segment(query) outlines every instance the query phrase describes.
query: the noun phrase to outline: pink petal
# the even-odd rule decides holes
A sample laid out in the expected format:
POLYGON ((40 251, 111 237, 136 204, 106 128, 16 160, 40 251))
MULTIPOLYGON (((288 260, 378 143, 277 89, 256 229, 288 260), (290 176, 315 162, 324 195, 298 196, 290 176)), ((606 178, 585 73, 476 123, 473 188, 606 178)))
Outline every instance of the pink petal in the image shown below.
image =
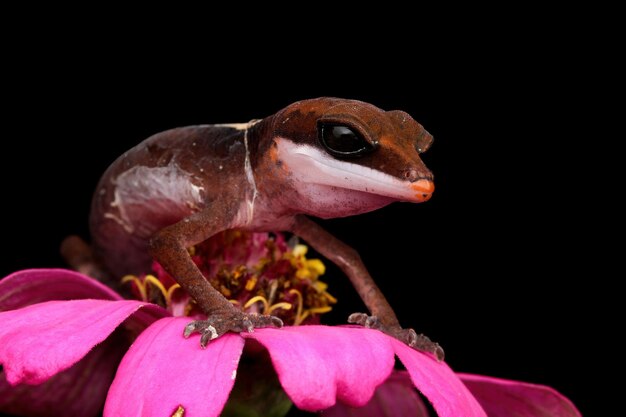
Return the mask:
POLYGON ((115 332, 113 336, 93 349, 80 361, 70 368, 52 377, 42 384, 37 386, 22 384, 15 386, 10 386, 6 380, 4 374, 0 371, 0 413, 6 413, 24 416, 64 416, 91 417, 100 415, 110 384, 113 379, 117 365, 121 359, 128 345, 121 333, 115 332))
POLYGON ((62 269, 31 269, 17 272, 0 280, 0 311, 12 310, 30 305, 52 300, 91 299, 122 300, 121 296, 109 288, 94 279, 73 271, 62 269))
POLYGON ((464 383, 477 398, 486 411, 489 417, 582 417, 572 402, 552 388, 545 386, 476 375, 464 374, 458 374, 464 383))
POLYGON ((310 325, 276 329, 268 328, 256 330, 252 333, 241 333, 246 338, 254 338, 267 348, 282 385, 288 395, 298 408, 310 411, 316 411, 333 406, 338 399, 352 406, 363 406, 370 400, 377 386, 384 382, 391 373, 394 363, 393 349, 389 341, 389 337, 377 331, 361 328, 310 325))
POLYGON ((165 318, 156 322, 142 333, 133 344, 119 366, 117 374, 109 392, 105 406, 104 417, 160 417, 170 417, 180 405, 185 409, 185 416, 197 416, 208 417, 219 416, 233 387, 237 368, 245 341, 238 334, 226 334, 210 342, 206 349, 200 349, 199 336, 193 336, 188 339, 183 339, 183 330, 190 318, 165 318))
POLYGON ((437 361, 431 357, 415 350, 395 339, 390 339, 396 353, 408 371, 414 384, 433 405, 439 417, 471 417, 486 416, 485 412, 473 396, 461 381, 445 363, 437 361))
POLYGON ((388 379, 381 385, 377 388, 373 397, 366 405, 360 408, 355 408, 339 403, 321 413, 322 417, 395 417, 399 416, 428 417, 429 414, 423 402, 417 392, 407 372, 403 371, 394 371, 388 379))
POLYGON ((93 347, 104 340, 125 320, 140 308, 155 309, 154 315, 163 314, 158 306, 131 300, 118 301, 96 300, 74 300, 72 301, 51 301, 19 309, 0 313, 0 362, 4 367, 8 382, 12 385, 20 383, 38 384, 73 365, 86 355, 93 347))

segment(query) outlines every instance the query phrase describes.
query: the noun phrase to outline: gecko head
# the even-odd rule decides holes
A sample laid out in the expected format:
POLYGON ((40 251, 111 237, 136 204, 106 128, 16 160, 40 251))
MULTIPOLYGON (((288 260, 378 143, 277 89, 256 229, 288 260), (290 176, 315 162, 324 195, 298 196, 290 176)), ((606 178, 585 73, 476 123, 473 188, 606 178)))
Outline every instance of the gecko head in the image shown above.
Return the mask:
POLYGON ((430 198, 434 190, 433 176, 419 156, 431 146, 434 138, 409 115, 402 111, 384 111, 370 104, 359 101, 333 98, 319 98, 297 102, 277 113, 273 121, 273 158, 294 182, 301 193, 324 195, 338 204, 346 204, 346 200, 355 200, 366 211, 397 201, 422 202, 430 198), (369 201, 373 207, 365 207, 369 201))

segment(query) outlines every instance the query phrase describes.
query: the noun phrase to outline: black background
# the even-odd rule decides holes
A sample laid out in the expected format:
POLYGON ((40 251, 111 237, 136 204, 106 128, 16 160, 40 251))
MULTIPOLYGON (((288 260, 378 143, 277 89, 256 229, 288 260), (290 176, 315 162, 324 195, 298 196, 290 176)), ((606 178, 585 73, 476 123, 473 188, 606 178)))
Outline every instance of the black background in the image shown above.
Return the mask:
MULTIPOLYGON (((594 371, 588 353, 598 349, 588 318, 597 264, 584 220, 587 203, 593 199, 582 144, 592 132, 580 126, 584 118, 583 78, 570 74, 578 59, 561 40, 530 41, 523 36, 493 42, 492 34, 457 37, 426 53, 423 38, 410 30, 400 38, 356 37, 347 40, 304 43, 297 48, 280 43, 284 32, 254 45, 225 45, 219 34, 205 35, 206 43, 192 47, 144 37, 129 43, 92 40, 87 48, 75 42, 78 33, 39 38, 27 47, 11 47, 4 65, 9 74, 3 82, 4 128, 0 179, 2 186, 3 252, 0 267, 2 276, 21 268, 62 266, 57 247, 66 234, 85 235, 91 194, 101 173, 120 153, 152 134, 172 127, 203 123, 242 122, 269 115, 296 100, 321 96, 334 96, 364 100, 388 110, 406 110, 435 136, 435 144, 423 159, 435 173, 437 189, 432 200, 422 205, 396 204, 370 214, 321 222, 332 232, 357 249, 404 324, 432 337, 445 347, 448 363, 456 370, 551 385, 572 399, 586 415, 594 407, 586 385, 594 371)), ((326 279, 341 302, 328 320, 337 324, 362 305, 338 270, 330 266, 326 279)))

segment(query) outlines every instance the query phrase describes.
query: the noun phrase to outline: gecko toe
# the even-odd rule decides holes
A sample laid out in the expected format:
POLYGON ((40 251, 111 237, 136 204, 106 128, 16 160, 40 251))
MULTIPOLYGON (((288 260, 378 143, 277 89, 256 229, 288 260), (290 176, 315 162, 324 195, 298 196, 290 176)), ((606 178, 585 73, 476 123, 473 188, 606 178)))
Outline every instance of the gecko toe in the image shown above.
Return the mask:
POLYGON ((422 334, 418 334, 412 329, 405 329, 398 326, 388 326, 381 322, 377 316, 372 316, 362 313, 352 313, 348 319, 349 323, 360 325, 367 328, 378 330, 399 340, 409 346, 417 350, 433 355, 439 361, 443 361, 444 357, 444 351, 438 343, 432 341, 426 336, 422 334))
POLYGON ((348 322, 352 324, 356 324, 368 328, 380 330, 383 330, 384 325, 381 322, 377 316, 371 316, 364 313, 352 313, 348 318, 348 322))
POLYGON ((209 344, 208 343, 228 332, 240 333, 245 331, 251 333, 255 328, 274 327, 281 328, 283 324, 282 320, 276 316, 253 314, 248 314, 241 312, 234 313, 230 312, 227 314, 215 314, 210 316, 205 320, 199 320, 193 321, 187 324, 184 329, 183 336, 187 338, 195 333, 200 333, 200 344, 203 349, 209 344))
POLYGON ((445 357, 445 354, 442 347, 438 343, 434 342, 427 336, 422 334, 418 334, 412 329, 407 329, 411 334, 407 335, 409 341, 408 345, 415 349, 434 355, 438 361, 442 361, 445 357))
POLYGON ((185 338, 188 338, 191 334, 198 333, 204 333, 210 325, 211 324, 206 321, 202 320, 199 320, 188 323, 185 327, 184 332, 183 334, 185 338))
POLYGON ((279 318, 274 316, 270 316, 271 318, 271 325, 274 327, 278 328, 282 328, 284 325, 283 321, 279 318))
POLYGON ((256 319, 255 324, 255 328, 270 327, 283 328, 283 321, 279 318, 275 316, 267 315, 259 315, 255 317, 256 319))
POLYGON ((367 315, 363 313, 352 313, 348 318, 348 323, 362 325, 364 325, 367 315))
POLYGON ((423 334, 418 334, 412 329, 398 329, 396 333, 395 337, 405 342, 409 346, 420 351, 431 354, 436 357, 438 361, 443 361, 445 356, 443 348, 438 343, 434 342, 429 338, 423 334))
POLYGON ((248 333, 252 333, 254 330, 254 325, 252 321, 249 317, 245 317, 241 322, 241 328, 243 328, 239 331, 247 331, 248 333))

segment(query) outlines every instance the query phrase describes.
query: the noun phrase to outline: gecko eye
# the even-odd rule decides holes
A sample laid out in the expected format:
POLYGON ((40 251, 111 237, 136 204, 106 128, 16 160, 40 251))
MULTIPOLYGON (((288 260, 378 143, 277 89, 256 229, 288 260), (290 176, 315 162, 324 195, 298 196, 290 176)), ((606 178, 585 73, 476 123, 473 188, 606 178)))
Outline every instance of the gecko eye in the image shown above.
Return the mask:
POLYGON ((372 151, 375 149, 375 145, 364 139, 363 136, 352 128, 344 125, 330 124, 325 124, 321 123, 318 128, 320 141, 330 154, 339 157, 355 157, 363 155, 372 151))

